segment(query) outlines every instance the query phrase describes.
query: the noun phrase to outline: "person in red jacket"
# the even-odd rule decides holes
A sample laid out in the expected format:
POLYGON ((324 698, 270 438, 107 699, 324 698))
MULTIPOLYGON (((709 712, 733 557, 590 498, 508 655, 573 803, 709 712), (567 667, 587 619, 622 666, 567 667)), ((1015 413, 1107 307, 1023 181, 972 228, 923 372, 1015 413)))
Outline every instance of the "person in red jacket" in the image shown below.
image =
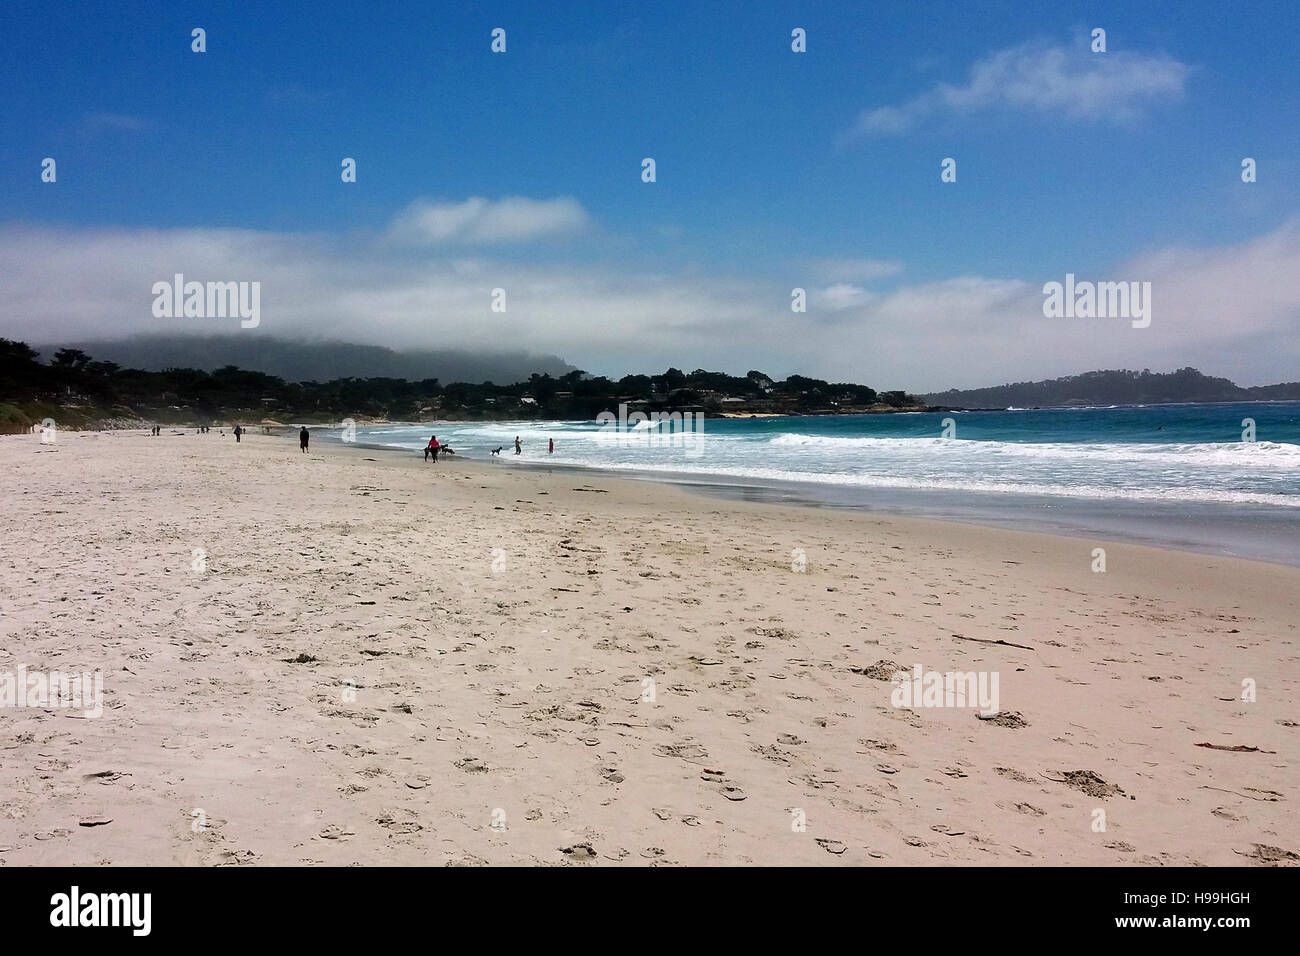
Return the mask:
POLYGON ((440 445, 435 435, 433 435, 425 449, 425 460, 428 461, 431 455, 435 464, 440 450, 440 445))

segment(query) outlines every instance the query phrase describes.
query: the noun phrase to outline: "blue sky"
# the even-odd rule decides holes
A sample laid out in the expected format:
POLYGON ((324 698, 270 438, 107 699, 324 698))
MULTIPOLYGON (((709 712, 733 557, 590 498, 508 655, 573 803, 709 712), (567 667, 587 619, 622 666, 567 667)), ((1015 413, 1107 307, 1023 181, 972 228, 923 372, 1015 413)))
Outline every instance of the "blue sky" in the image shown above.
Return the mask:
MULTIPOLYGON (((139 305, 117 287, 84 288, 79 320, 58 316, 57 267, 22 260, 20 250, 46 249, 80 277, 88 250, 158 273, 181 235, 201 245, 174 265, 264 281, 268 333, 306 334, 313 309, 319 334, 396 345, 515 342, 605 373, 688 365, 822 374, 914 388, 983 384, 1116 365, 1194 364, 1247 381, 1300 377, 1296 351, 1275 344, 1296 329, 1294 302, 1244 303, 1236 286, 1209 297, 1232 301, 1220 317, 1185 319, 1186 302, 1143 340, 1119 329, 1039 331, 1039 346, 1017 352, 1011 325, 973 342, 969 325, 1032 304, 1042 283, 1071 272, 1126 279, 1138 263, 1158 278, 1209 273, 1294 278, 1294 222, 1300 203, 1300 4, 1275 2, 1081 3, 1016 2, 411 4, 79 3, 50 5, 11 0, 0 13, 0 189, 12 255, 0 263, 23 299, 0 306, 0 333, 38 339, 41 328, 105 337, 161 327, 115 318, 139 305), (339 274, 340 257, 427 298, 428 341, 393 301, 377 301, 368 326, 346 307, 348 287, 306 304, 312 274, 339 274), (519 287, 516 328, 502 323, 486 337, 473 305, 483 286, 519 287), (1268 313, 1226 342, 1215 328, 1242 309, 1268 313), (945 320, 914 322, 914 339, 897 334, 917 296, 945 320), (810 289, 810 316, 789 317, 789 289, 810 289), (425 275, 471 276, 472 290, 422 284, 425 275), (266 277, 246 246, 266 236, 266 277), (340 183, 342 157, 357 159, 358 182, 340 183), (940 183, 940 160, 957 159, 957 183, 940 183), (1259 182, 1240 182, 1244 156, 1258 160, 1259 182), (492 28, 507 29, 507 53, 489 52, 492 28), (1092 28, 1106 29, 1107 53, 1087 50, 1092 28), (56 158, 58 183, 40 182, 40 161, 56 158), (207 30, 207 53, 190 52, 190 29, 207 30), (572 313, 595 307, 618 291, 601 321, 572 313), (792 28, 807 30, 808 53, 790 51, 792 28), (640 161, 656 159, 658 182, 641 182, 640 161), (981 282, 963 301, 948 282, 981 282), (279 274, 283 323, 272 322, 279 274)), ((358 278, 353 297, 375 288, 358 278)))

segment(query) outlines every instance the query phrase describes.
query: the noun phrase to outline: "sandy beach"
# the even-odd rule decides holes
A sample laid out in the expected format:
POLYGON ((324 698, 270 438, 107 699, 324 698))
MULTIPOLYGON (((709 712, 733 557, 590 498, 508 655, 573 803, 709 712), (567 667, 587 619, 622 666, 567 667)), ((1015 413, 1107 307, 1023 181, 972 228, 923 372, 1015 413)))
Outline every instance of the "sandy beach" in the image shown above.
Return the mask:
POLYGON ((419 456, 320 444, 301 455, 293 438, 165 431, 162 435, 61 432, 53 445, 30 436, 0 438, 6 505, 0 564, 4 671, 102 671, 103 715, 36 707, 0 709, 0 865, 484 864, 1171 865, 1295 864, 1300 848, 1296 761, 1300 719, 1300 569, 1129 545, 880 516, 714 500, 674 487, 456 459, 426 465, 419 456), (981 720, 977 707, 893 707, 891 676, 917 667, 998 675, 999 716, 981 720), (1105 548, 1106 572, 1094 572, 1094 548, 1105 548))

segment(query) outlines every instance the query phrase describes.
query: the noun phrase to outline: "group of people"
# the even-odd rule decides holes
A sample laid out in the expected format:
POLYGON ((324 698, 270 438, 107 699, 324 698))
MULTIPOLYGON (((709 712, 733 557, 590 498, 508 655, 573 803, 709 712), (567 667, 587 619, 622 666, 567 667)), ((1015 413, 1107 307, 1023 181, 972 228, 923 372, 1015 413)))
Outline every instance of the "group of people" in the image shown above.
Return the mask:
MULTIPOLYGON (((448 445, 440 442, 433 434, 424 449, 424 458, 427 463, 431 459, 436 463, 440 452, 445 455, 455 455, 454 450, 448 445)), ((522 445, 521 438, 517 435, 514 441, 515 455, 522 455, 522 445)), ((554 442, 553 438, 549 440, 548 454, 554 454, 554 442)), ((499 453, 502 449, 498 448, 493 451, 494 455, 499 453)))
MULTIPOLYGON (((436 435, 432 435, 424 450, 424 458, 427 463, 431 459, 436 463, 440 453, 446 455, 456 455, 455 451, 447 444, 439 442, 436 435)), ((305 455, 309 450, 310 434, 307 428, 303 426, 300 431, 299 438, 300 449, 305 455)), ((232 431, 237 443, 241 441, 242 435, 247 431, 237 424, 232 431)), ((522 444, 521 437, 517 435, 514 441, 515 455, 522 455, 522 444)), ((151 428, 151 435, 160 436, 162 426, 154 424, 151 428)), ((554 439, 551 438, 548 445, 548 454, 554 454, 554 439)), ((197 433, 206 433, 210 430, 208 426, 204 425, 196 428, 197 433)))
MULTIPOLYGON (((237 442, 239 442, 242 435, 247 434, 248 430, 237 424, 233 431, 237 442)), ((268 435, 272 434, 271 430, 269 426, 263 426, 263 434, 268 435)), ((206 426, 200 429, 203 433, 209 430, 206 426)), ((224 436, 224 430, 220 433, 224 436)))
MULTIPOLYGON (((299 437, 300 449, 305 454, 308 450, 310 438, 310 433, 304 425, 300 430, 299 437)), ((236 425, 232 431, 237 443, 241 442, 242 436, 248 432, 240 425, 236 425)), ((206 433, 210 431, 210 427, 205 425, 196 427, 196 433, 206 433)), ((161 435, 161 426, 154 425, 151 430, 152 435, 161 435)), ((270 427, 264 427, 264 432, 270 435, 270 427)), ((224 436, 224 430, 220 433, 224 436)))

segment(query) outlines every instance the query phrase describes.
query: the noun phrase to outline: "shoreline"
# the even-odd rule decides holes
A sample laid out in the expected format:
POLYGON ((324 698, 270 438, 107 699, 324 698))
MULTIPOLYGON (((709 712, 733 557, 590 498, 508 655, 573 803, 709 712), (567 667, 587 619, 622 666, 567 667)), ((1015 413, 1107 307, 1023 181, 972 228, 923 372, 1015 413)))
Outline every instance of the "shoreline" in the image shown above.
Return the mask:
MULTIPOLYGON (((1300 568, 1300 514, 1248 503, 1167 502, 984 492, 886 488, 852 488, 809 482, 745 479, 699 473, 621 469, 554 463, 502 454, 501 467, 556 470, 611 479, 679 487, 704 496, 731 501, 759 501, 791 507, 857 512, 870 515, 909 517, 1099 541, 1111 540, 1175 551, 1241 559, 1300 568)), ((329 438, 326 442, 406 455, 420 452, 372 442, 346 443, 329 438)), ((467 457, 461 460, 487 464, 483 458, 467 457)))

